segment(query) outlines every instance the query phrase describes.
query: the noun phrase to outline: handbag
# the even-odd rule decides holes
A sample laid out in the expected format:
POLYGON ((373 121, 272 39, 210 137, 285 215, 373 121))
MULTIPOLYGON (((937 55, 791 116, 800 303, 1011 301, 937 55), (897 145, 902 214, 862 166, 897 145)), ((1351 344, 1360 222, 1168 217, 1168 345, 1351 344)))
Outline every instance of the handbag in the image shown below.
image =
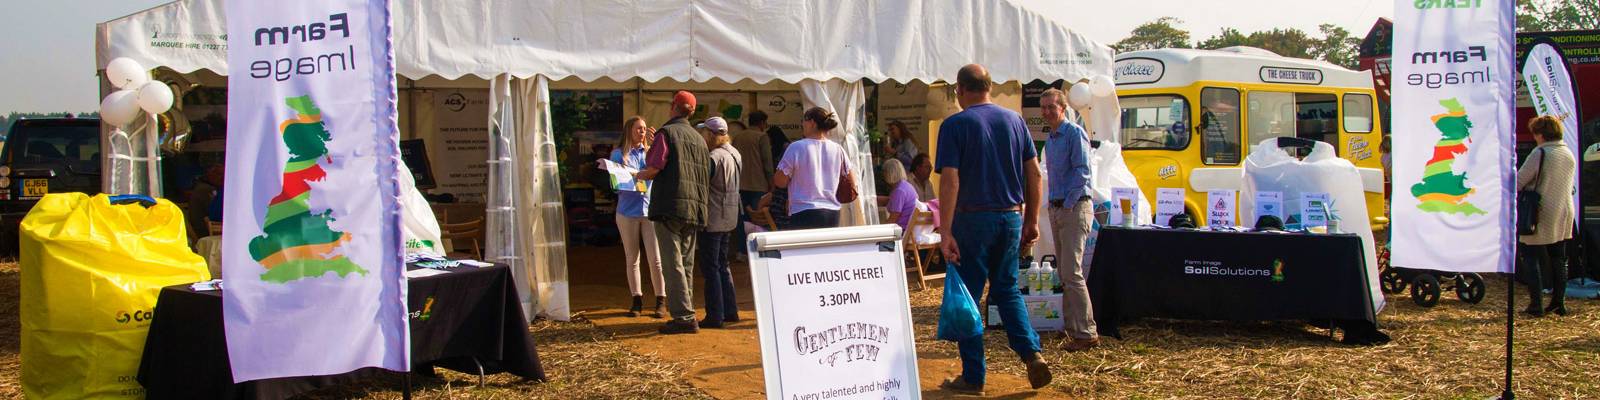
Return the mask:
POLYGON ((855 181, 851 175, 847 173, 841 176, 835 193, 838 202, 842 204, 854 202, 858 198, 859 194, 856 189, 855 181))
POLYGON ((1542 197, 1537 189, 1542 185, 1542 170, 1545 163, 1544 156, 1544 150, 1540 149, 1541 164, 1536 172, 1534 190, 1518 190, 1517 195, 1517 229, 1519 235, 1537 235, 1537 224, 1539 211, 1542 203, 1542 197))

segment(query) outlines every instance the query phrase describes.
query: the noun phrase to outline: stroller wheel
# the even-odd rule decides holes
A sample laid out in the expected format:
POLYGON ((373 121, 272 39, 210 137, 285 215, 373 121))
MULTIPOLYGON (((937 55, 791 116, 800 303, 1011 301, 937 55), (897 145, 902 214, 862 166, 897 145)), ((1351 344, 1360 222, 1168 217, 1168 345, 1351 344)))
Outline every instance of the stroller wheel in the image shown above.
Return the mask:
POLYGON ((1421 273, 1412 279, 1410 292, 1413 302, 1419 306, 1430 308, 1436 305, 1439 301, 1441 292, 1440 283, 1434 275, 1426 273, 1421 273))
POLYGON ((1472 273, 1463 273, 1458 276, 1455 291, 1459 299, 1470 304, 1478 304, 1484 299, 1486 292, 1486 284, 1480 275, 1472 273))
POLYGON ((1399 271, 1392 267, 1386 269, 1381 273, 1380 280, 1380 287, 1383 292, 1389 294, 1398 294, 1405 290, 1407 284, 1404 278, 1399 271))

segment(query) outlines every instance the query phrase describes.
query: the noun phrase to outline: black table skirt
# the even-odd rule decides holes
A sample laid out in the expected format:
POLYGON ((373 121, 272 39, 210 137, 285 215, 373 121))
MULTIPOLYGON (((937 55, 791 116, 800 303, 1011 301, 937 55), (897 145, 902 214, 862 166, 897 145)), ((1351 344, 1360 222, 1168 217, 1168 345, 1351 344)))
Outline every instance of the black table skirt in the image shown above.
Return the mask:
POLYGON ((1260 321, 1265 320, 1302 320, 1333 323, 1346 330, 1346 342, 1369 343, 1388 340, 1378 331, 1361 238, 1352 234, 1322 235, 1121 228, 1108 226, 1099 233, 1088 284, 1099 334, 1120 338, 1119 322, 1144 317, 1201 320, 1260 321))
MULTIPOLYGON (((529 379, 543 381, 545 377, 508 268, 499 265, 485 268, 462 268, 446 274, 408 280, 408 296, 413 372, 429 373, 435 365, 475 375, 481 364, 485 373, 507 372, 529 379)), ((233 383, 224 336, 221 291, 193 292, 186 283, 161 289, 137 377, 150 399, 281 399, 322 387, 356 382, 387 373, 379 368, 366 368, 339 375, 282 378, 233 383)))

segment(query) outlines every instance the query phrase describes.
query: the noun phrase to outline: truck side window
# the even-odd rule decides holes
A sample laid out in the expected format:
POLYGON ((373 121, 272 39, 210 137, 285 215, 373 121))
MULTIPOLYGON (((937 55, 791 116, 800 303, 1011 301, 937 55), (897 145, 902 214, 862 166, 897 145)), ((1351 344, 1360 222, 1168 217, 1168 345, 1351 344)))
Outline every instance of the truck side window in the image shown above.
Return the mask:
POLYGON ((1201 134, 1202 150, 1202 159, 1206 165, 1236 165, 1240 162, 1242 153, 1240 133, 1240 95, 1238 90, 1229 88, 1217 88, 1209 87, 1202 90, 1199 115, 1200 119, 1197 129, 1201 134))
POLYGON ((1346 94, 1343 98, 1343 118, 1345 131, 1351 133, 1369 133, 1373 131, 1373 101, 1371 96, 1364 94, 1346 94))

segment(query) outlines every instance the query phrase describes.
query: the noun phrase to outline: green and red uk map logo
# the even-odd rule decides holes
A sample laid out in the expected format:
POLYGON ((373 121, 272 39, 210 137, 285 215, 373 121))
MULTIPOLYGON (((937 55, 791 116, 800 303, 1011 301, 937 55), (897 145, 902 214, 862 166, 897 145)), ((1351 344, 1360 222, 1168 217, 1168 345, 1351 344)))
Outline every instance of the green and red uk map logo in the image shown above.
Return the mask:
POLYGON ((314 214, 309 206, 313 192, 310 183, 323 180, 327 175, 319 160, 328 154, 327 142, 332 139, 322 119, 321 111, 308 96, 286 98, 286 105, 296 112, 296 117, 282 122, 278 127, 282 140, 291 155, 282 172, 282 191, 269 201, 262 227, 263 235, 252 238, 248 245, 250 256, 268 270, 260 276, 263 281, 281 283, 320 276, 332 271, 342 278, 353 272, 364 275, 368 272, 342 254, 338 249, 352 238, 350 234, 333 230, 328 223, 333 221, 330 209, 314 214))
POLYGON ((1475 189, 1468 187, 1466 173, 1455 173, 1453 167, 1457 159, 1469 150, 1472 124, 1465 109, 1456 98, 1451 98, 1438 102, 1447 112, 1431 116, 1434 126, 1441 135, 1433 150, 1433 156, 1426 164, 1421 181, 1411 186, 1411 193, 1419 201, 1418 208, 1424 212, 1442 214, 1483 215, 1485 211, 1466 201, 1466 197, 1474 193, 1475 189))

